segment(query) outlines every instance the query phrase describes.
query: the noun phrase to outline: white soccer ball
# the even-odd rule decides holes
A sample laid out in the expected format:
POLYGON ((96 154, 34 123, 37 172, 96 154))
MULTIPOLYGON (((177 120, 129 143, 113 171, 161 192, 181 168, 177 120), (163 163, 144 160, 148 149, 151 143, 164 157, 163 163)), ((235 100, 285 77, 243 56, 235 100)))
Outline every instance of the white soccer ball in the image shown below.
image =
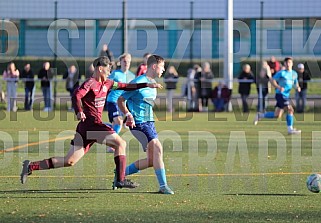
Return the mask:
POLYGON ((319 193, 321 189, 321 175, 314 173, 316 174, 312 174, 307 178, 306 183, 308 190, 314 193, 319 193))

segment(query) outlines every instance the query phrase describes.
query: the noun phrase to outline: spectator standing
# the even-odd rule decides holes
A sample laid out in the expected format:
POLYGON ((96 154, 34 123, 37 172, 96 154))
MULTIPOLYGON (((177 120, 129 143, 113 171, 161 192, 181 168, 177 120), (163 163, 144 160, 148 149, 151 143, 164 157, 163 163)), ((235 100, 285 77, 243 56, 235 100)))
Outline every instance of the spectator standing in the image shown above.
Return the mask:
POLYGON ((85 79, 91 78, 94 73, 94 67, 92 63, 91 63, 88 68, 85 75, 85 79))
POLYGON ((48 112, 52 110, 51 99, 52 98, 51 93, 51 83, 52 73, 50 69, 50 64, 49 62, 45 62, 43 65, 43 66, 42 70, 41 68, 38 74, 38 79, 42 80, 41 81, 41 87, 44 99, 45 106, 44 109, 45 112, 48 112))
POLYGON ((184 86, 182 90, 183 94, 183 96, 187 96, 188 101, 189 103, 188 107, 188 111, 198 111, 197 105, 198 106, 197 98, 197 94, 195 86, 195 76, 196 72, 194 68, 190 68, 189 70, 188 68, 187 75, 186 86, 184 86))
POLYGON ((114 64, 114 58, 113 53, 109 48, 107 44, 103 44, 102 49, 100 52, 100 57, 104 56, 109 57, 107 58, 111 61, 110 62, 114 64))
POLYGON ((145 53, 143 57, 143 63, 140 64, 137 69, 136 76, 137 77, 141 75, 146 73, 147 69, 147 62, 148 58, 152 55, 149 53, 145 53))
POLYGON ((12 111, 16 112, 17 110, 16 98, 17 96, 17 84, 19 76, 20 75, 19 70, 18 70, 13 62, 10 62, 7 66, 7 71, 6 69, 3 73, 3 78, 6 82, 7 86, 7 111, 12 111))
POLYGON ((177 72, 174 66, 170 66, 167 73, 164 76, 164 82, 166 86, 167 93, 166 95, 167 101, 166 99, 167 108, 168 112, 173 112, 173 95, 177 87, 177 82, 179 77, 177 72))
POLYGON ((268 65, 269 65, 272 77, 278 72, 281 68, 280 62, 276 60, 275 56, 271 56, 270 61, 268 61, 268 65))
POLYGON ((307 89, 308 86, 307 81, 311 80, 311 76, 310 75, 305 69, 304 65, 301 63, 299 65, 298 63, 298 68, 297 72, 298 74, 298 80, 301 91, 298 91, 298 89, 296 89, 296 95, 295 93, 296 101, 296 108, 298 113, 303 113, 305 108, 306 103, 307 89))
POLYGON ((238 78, 240 82, 238 91, 241 96, 242 101, 243 111, 244 113, 249 112, 249 108, 248 105, 247 100, 249 96, 251 88, 251 85, 254 79, 251 69, 250 65, 248 64, 244 64, 242 68, 242 71, 238 78))
POLYGON ((199 111, 208 111, 208 101, 210 97, 211 99, 212 85, 212 81, 214 77, 210 67, 210 63, 208 62, 204 62, 202 65, 202 71, 198 73, 197 72, 195 76, 197 93, 199 100, 199 111))
POLYGON ((25 83, 25 96, 24 109, 27 111, 32 110, 34 98, 35 86, 34 78, 34 74, 31 68, 30 64, 27 64, 25 65, 20 77, 22 78, 25 83))
POLYGON ((225 109, 225 105, 229 102, 231 95, 231 90, 221 81, 219 81, 217 86, 213 89, 212 94, 212 101, 214 105, 215 109, 214 111, 217 112, 223 112, 225 109))
POLYGON ((269 87, 270 89, 269 83, 270 85, 270 79, 272 76, 270 68, 267 62, 263 60, 262 65, 259 75, 256 76, 256 81, 258 96, 258 100, 257 111, 260 112, 264 112, 264 111, 266 108, 266 98, 269 92, 269 87), (260 84, 262 87, 262 95, 260 95, 260 84), (261 104, 262 106, 262 111, 260 108, 261 104), (262 103, 261 101, 262 99, 262 103))
MULTIPOLYGON (((68 69, 66 73, 64 74, 63 79, 66 79, 66 89, 70 94, 70 96, 71 98, 73 94, 76 88, 77 89, 79 86, 79 74, 77 69, 75 65, 71 65, 68 69)), ((68 108, 69 110, 72 108, 68 108)))

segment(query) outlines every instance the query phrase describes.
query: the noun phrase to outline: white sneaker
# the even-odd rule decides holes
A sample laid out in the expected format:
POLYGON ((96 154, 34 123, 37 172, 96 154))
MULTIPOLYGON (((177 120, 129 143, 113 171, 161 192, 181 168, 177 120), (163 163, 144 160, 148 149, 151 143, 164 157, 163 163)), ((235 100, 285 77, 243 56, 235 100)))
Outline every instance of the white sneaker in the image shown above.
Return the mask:
POLYGON ((289 130, 288 131, 289 136, 291 134, 301 134, 301 130, 293 129, 289 130))
POLYGON ((255 116, 253 123, 255 125, 257 125, 260 119, 260 113, 258 112, 255 116))
POLYGON ((44 112, 48 112, 49 110, 48 106, 47 108, 46 106, 43 110, 44 112))

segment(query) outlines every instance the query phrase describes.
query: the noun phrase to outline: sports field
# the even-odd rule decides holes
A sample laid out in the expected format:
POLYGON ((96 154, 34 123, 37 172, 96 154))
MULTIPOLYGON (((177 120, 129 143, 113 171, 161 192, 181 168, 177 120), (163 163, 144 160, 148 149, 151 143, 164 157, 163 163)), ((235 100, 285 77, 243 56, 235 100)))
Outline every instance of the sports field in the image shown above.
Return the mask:
MULTIPOLYGON (((254 112, 248 116, 237 113, 223 113, 219 114, 195 113, 181 114, 158 113, 156 126, 165 151, 164 159, 167 171, 169 184, 175 192, 175 196, 155 194, 158 188, 156 178, 151 169, 129 178, 141 184, 139 188, 132 190, 111 190, 114 165, 112 154, 106 154, 104 146, 95 146, 75 167, 46 171, 38 171, 28 178, 27 184, 21 185, 19 179, 21 163, 24 159, 36 160, 46 158, 53 155, 63 155, 69 148, 69 142, 77 123, 72 113, 63 111, 54 113, 30 112, 19 112, 11 116, 1 110, 0 139, 7 139, 0 144, 7 152, 1 151, 0 202, 0 222, 320 222, 320 196, 307 191, 305 184, 306 177, 312 172, 321 170, 321 146, 320 115, 314 114, 296 115, 295 127, 302 129, 302 135, 288 136, 284 121, 263 121, 254 127, 252 123, 254 112)), ((144 155, 128 131, 122 131, 123 136, 128 142, 128 163, 144 155)))

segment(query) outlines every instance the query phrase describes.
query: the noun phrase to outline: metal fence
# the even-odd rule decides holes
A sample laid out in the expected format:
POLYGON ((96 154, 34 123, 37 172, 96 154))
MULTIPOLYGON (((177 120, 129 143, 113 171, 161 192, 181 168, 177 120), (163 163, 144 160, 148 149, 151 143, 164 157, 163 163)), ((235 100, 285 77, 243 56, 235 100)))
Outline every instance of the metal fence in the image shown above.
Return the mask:
MULTIPOLYGON (((103 20, 60 19, 55 21, 51 20, 2 20, 0 22, 0 51, 3 55, 16 53, 20 56, 50 57, 54 56, 54 45, 57 44, 57 55, 61 57, 93 57, 98 55, 103 44, 107 43, 116 56, 122 53, 124 44, 122 20, 117 19, 103 20), (53 26, 57 26, 59 37, 55 40, 53 26)), ((223 41, 224 35, 224 29, 223 20, 217 19, 199 19, 195 18, 191 20, 129 19, 127 23, 128 27, 128 51, 135 57, 141 57, 146 51, 162 55, 167 58, 179 59, 198 58, 222 58, 224 51, 223 41)), ((321 56, 321 39, 319 38, 321 30, 321 21, 316 18, 291 18, 287 19, 273 19, 264 20, 264 29, 263 44, 265 56, 272 55, 282 57, 286 55, 305 57, 321 56)), ((236 61, 246 57, 258 57, 259 40, 256 36, 259 32, 260 20, 253 18, 253 19, 234 20, 234 56, 236 61)))

